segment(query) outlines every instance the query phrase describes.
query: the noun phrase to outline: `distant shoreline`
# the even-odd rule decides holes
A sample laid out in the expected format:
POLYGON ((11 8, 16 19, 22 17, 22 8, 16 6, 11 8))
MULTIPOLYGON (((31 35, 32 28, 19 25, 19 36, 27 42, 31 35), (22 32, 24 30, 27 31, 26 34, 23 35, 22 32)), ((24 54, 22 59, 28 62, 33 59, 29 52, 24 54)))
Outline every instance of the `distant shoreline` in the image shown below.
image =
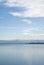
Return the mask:
POLYGON ((27 45, 31 45, 38 44, 36 45, 40 44, 40 45, 44 44, 44 43, 0 43, 0 47, 2 45, 20 45, 18 44, 22 45, 24 44, 27 45))

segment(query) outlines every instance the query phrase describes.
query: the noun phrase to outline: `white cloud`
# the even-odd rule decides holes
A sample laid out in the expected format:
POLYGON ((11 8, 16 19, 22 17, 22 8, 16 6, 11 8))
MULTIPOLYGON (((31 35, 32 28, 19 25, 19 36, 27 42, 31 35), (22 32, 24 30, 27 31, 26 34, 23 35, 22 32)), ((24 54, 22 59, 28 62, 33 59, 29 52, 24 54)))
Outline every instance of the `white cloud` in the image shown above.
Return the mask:
POLYGON ((33 33, 35 34, 36 32, 40 32, 43 31, 42 29, 39 28, 34 28, 34 27, 25 28, 24 30, 22 30, 22 34, 24 34, 24 35, 29 35, 30 34, 32 36, 33 33), (35 31, 33 32, 33 31, 35 31))
POLYGON ((3 4, 6 5, 8 7, 14 7, 15 5, 15 0, 5 0, 6 3, 3 4))
POLYGON ((22 21, 29 24, 32 24, 32 21, 27 19, 23 19, 22 21))
POLYGON ((16 12, 10 12, 9 14, 13 15, 14 16, 22 16, 20 13, 16 12))
POLYGON ((40 31, 44 31, 42 29, 36 28, 27 28, 23 30, 22 29, 21 35, 22 33, 22 39, 29 40, 29 39, 38 40, 44 40, 44 33, 40 31), (34 31, 34 32, 33 33, 33 31, 34 31))
POLYGON ((44 0, 6 0, 6 3, 4 3, 6 6, 11 7, 15 7, 16 6, 21 7, 25 7, 27 10, 21 13, 24 17, 44 17, 44 0))

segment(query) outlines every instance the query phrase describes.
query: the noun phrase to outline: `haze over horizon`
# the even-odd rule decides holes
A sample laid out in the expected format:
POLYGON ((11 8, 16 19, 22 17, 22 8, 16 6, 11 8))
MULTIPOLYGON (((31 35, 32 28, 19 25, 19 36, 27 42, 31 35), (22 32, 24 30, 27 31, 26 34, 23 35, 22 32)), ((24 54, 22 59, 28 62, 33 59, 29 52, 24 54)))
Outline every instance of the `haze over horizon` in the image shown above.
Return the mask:
POLYGON ((44 40, 44 1, 42 0, 0 0, 0 40, 44 40))

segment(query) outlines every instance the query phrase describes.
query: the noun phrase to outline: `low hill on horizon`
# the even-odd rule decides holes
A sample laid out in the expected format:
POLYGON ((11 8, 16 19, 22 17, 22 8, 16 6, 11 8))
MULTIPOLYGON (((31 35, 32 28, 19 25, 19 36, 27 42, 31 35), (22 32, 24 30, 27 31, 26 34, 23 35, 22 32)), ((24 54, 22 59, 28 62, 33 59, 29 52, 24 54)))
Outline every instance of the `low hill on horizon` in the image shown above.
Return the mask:
POLYGON ((6 44, 42 44, 43 43, 44 45, 44 40, 0 40, 0 44, 3 44, 1 43, 6 44))

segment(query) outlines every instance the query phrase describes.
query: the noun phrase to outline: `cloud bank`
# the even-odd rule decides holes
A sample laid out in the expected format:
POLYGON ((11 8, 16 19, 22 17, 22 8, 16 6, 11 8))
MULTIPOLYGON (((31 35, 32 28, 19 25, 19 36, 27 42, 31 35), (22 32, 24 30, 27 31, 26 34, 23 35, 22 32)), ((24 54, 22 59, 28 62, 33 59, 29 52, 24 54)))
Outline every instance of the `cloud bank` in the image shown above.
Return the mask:
MULTIPOLYGON (((44 0, 6 0, 4 4, 5 5, 8 7, 25 7, 27 10, 23 12, 20 13, 21 16, 26 17, 44 17, 44 0)), ((13 15, 16 13, 15 11, 13 15)), ((19 14, 18 11, 17 13, 19 14)))

